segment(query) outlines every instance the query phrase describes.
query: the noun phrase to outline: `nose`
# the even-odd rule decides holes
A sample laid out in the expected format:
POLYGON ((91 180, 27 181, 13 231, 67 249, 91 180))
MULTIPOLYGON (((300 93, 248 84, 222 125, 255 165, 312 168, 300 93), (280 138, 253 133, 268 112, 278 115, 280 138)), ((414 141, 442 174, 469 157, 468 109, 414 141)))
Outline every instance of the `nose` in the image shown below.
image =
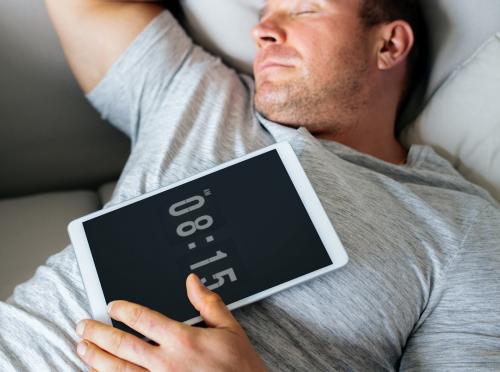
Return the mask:
POLYGON ((255 26, 253 30, 253 36, 257 46, 257 48, 263 48, 270 45, 281 44, 285 43, 286 37, 286 33, 284 29, 274 20, 268 18, 255 26))

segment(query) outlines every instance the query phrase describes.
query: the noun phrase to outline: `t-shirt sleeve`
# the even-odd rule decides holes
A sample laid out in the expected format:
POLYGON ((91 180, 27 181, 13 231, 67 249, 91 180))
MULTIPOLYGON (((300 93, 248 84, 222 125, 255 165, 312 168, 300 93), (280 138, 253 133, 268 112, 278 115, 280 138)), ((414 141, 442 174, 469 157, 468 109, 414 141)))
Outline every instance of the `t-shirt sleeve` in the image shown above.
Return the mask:
POLYGON ((164 97, 162 93, 166 91, 176 74, 189 57, 194 47, 193 43, 169 11, 165 10, 150 22, 112 66, 94 89, 87 94, 87 98, 98 111, 103 119, 106 119, 130 138, 134 144, 141 124, 147 121, 147 117, 154 114, 154 109, 164 97))
POLYGON ((500 370, 500 211, 495 207, 490 205, 481 211, 466 235, 460 250, 449 264, 445 276, 439 279, 440 282, 436 304, 429 303, 425 311, 428 315, 416 329, 407 343, 401 362, 401 370, 451 371, 464 370, 500 370))

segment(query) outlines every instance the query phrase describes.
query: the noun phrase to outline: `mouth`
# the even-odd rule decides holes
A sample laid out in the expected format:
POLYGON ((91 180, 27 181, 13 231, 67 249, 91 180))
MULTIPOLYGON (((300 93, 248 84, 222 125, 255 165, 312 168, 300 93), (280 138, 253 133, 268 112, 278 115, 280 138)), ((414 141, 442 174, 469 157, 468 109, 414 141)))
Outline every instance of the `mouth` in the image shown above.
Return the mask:
POLYGON ((283 68, 291 68, 294 66, 287 63, 279 61, 269 60, 262 63, 257 66, 256 72, 261 73, 266 70, 276 69, 283 68))

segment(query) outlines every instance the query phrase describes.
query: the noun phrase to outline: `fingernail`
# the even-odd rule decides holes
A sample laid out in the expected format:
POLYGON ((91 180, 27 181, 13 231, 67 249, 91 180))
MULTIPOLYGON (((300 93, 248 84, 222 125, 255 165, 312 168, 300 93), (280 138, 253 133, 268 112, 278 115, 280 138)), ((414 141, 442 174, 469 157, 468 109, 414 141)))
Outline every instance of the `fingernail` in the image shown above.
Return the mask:
POLYGON ((77 352, 80 356, 84 356, 86 352, 88 347, 86 342, 80 342, 77 346, 77 352))
POLYGON ((114 302, 113 300, 112 302, 111 302, 108 304, 107 309, 108 314, 111 314, 112 309, 114 302))
POLYGON ((85 327, 85 323, 84 321, 80 321, 77 325, 76 330, 76 332, 81 338, 83 335, 85 327))

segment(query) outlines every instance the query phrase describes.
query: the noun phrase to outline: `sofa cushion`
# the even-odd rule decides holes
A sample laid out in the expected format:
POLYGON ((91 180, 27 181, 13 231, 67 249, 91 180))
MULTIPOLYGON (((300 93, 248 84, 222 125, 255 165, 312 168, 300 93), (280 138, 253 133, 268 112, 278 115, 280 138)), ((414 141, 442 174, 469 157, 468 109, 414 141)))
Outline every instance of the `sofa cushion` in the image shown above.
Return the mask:
POLYGON ((42 1, 1 0, 0 5, 0 83, 0 198, 23 195, 35 192, 73 188, 95 188, 101 183, 117 178, 128 156, 130 143, 127 138, 101 119, 84 97, 68 67, 42 1))
POLYGON ((49 193, 4 200, 0 200, 0 300, 6 299, 12 292, 16 285, 29 279, 34 273, 37 267, 45 262, 49 256, 60 251, 70 243, 66 228, 70 220, 92 212, 100 208, 100 203, 96 193, 89 191, 74 191, 72 192, 49 193))
POLYGON ((98 194, 100 201, 101 205, 103 206, 110 201, 111 198, 114 190, 116 187, 117 182, 115 180, 114 182, 110 182, 103 185, 98 189, 98 194))

